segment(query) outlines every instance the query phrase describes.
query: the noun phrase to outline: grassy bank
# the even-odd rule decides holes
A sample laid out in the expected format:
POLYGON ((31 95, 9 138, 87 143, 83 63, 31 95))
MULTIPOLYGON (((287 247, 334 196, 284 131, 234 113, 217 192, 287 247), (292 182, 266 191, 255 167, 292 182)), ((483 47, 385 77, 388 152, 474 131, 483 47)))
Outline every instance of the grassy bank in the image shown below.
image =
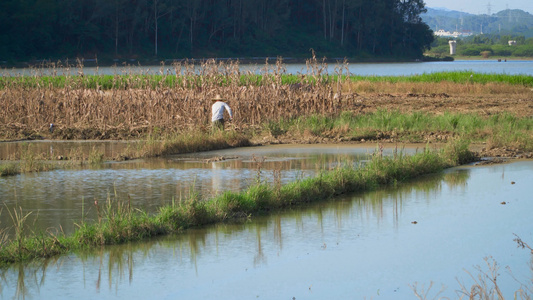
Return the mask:
POLYGON ((402 113, 398 111, 379 110, 374 113, 366 114, 357 114, 350 112, 343 112, 338 117, 314 116, 268 122, 264 126, 265 131, 276 137, 283 137, 283 135, 309 135, 347 141, 357 141, 364 140, 369 141, 382 140, 408 142, 445 142, 450 139, 457 138, 469 138, 472 142, 485 143, 487 148, 506 147, 513 147, 525 151, 533 151, 533 119, 529 117, 520 118, 508 113, 499 114, 486 117, 471 113, 456 113, 446 112, 440 115, 419 112, 409 113, 402 113))
POLYGON ((24 222, 27 216, 16 210, 8 212, 13 220, 14 236, 8 239, 6 231, 0 233, 0 265, 6 265, 16 262, 48 257, 78 250, 100 246, 139 240, 159 235, 177 232, 188 228, 249 217, 311 202, 324 200, 340 194, 365 191, 411 179, 424 174, 438 172, 445 168, 472 161, 474 157, 468 149, 468 144, 459 140, 448 144, 446 148, 438 151, 427 150, 409 157, 397 152, 393 157, 383 157, 378 147, 372 160, 365 164, 355 167, 349 163, 331 171, 324 172, 313 178, 305 179, 284 185, 260 182, 241 192, 226 192, 219 196, 211 199, 201 199, 195 194, 160 209, 159 214, 151 215, 133 208, 126 202, 110 198, 104 203, 94 202, 98 213, 98 222, 91 224, 81 221, 79 229, 71 236, 55 235, 43 232, 26 234, 24 222))
POLYGON ((503 83, 512 85, 533 86, 533 76, 521 75, 473 73, 468 71, 442 72, 428 73, 406 76, 363 76, 353 75, 348 72, 348 62, 329 65, 325 60, 321 61, 314 57, 305 61, 307 69, 305 74, 286 74, 286 66, 281 58, 273 63, 258 64, 255 69, 244 72, 240 70, 240 64, 239 60, 219 61, 210 59, 198 64, 186 61, 172 64, 167 66, 163 65, 151 71, 138 66, 123 70, 118 74, 110 75, 100 74, 94 75, 84 74, 84 65, 73 67, 58 67, 54 65, 49 68, 30 68, 25 76, 12 76, 6 71, 4 75, 0 77, 0 91, 14 88, 45 89, 81 89, 106 90, 182 88, 189 89, 212 87, 263 86, 274 84, 279 85, 309 85, 337 83, 343 81, 358 81, 400 83, 438 83, 443 82, 488 84, 486 83, 503 83))
POLYGON ((427 73, 407 76, 366 76, 335 73, 324 76, 325 70, 316 71, 314 75, 303 76, 283 73, 265 74, 252 74, 242 75, 237 71, 226 74, 214 73, 208 76, 190 74, 186 75, 139 75, 135 74, 127 75, 122 75, 46 76, 0 77, 0 90, 16 88, 45 88, 62 89, 66 88, 75 89, 112 90, 139 89, 182 88, 199 88, 209 85, 222 87, 233 86, 264 86, 274 81, 282 85, 321 84, 335 83, 341 81, 358 81, 400 83, 438 83, 443 82, 488 84, 489 83, 503 83, 512 85, 533 86, 533 77, 528 75, 488 74, 464 71, 427 73))
POLYGON ((525 75, 492 74, 477 73, 466 71, 457 71, 455 72, 441 72, 431 73, 409 76, 350 76, 351 81, 387 82, 392 83, 404 82, 405 83, 436 83, 447 82, 460 83, 464 84, 467 83, 471 84, 475 83, 479 84, 500 83, 533 87, 533 76, 525 75))

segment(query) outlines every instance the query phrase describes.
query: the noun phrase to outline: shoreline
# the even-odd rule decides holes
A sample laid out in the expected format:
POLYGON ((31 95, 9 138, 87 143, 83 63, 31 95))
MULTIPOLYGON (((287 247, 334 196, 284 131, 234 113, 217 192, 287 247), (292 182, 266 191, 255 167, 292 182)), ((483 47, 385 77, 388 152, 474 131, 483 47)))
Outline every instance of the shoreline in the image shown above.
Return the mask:
MULTIPOLYGON (((312 57, 273 57, 228 57, 224 58, 216 57, 190 58, 133 59, 135 58, 125 59, 101 59, 103 60, 81 58, 57 60, 48 60, 44 59, 40 60, 14 62, 10 63, 6 61, 0 62, 0 68, 30 68, 49 67, 50 65, 63 64, 69 67, 76 67, 81 64, 84 67, 103 67, 126 66, 156 66, 169 65, 176 63, 202 64, 209 60, 213 60, 218 63, 231 62, 238 62, 241 64, 264 64, 267 62, 274 65, 278 59, 281 59, 283 64, 304 64, 315 59, 312 57)), ((425 57, 421 59, 411 58, 400 59, 394 58, 374 58, 362 59, 358 58, 336 57, 329 58, 325 57, 316 57, 316 61, 320 63, 324 62, 329 64, 334 63, 366 63, 390 63, 413 62, 436 61, 450 61, 445 58, 425 57)))
MULTIPOLYGON (((168 65, 176 63, 202 64, 212 59, 218 63, 238 62, 241 64, 257 64, 261 65, 266 63, 273 64, 277 63, 278 57, 231 57, 227 58, 209 57, 204 58, 144 59, 115 59, 109 60, 87 59, 83 58, 79 59, 49 60, 42 60, 11 62, 4 61, 0 62, 0 69, 10 69, 15 68, 19 69, 32 68, 46 68, 52 66, 76 67, 80 66, 80 61, 82 67, 112 67, 127 66, 150 67, 168 65)), ((402 59, 374 58, 364 59, 340 57, 329 58, 325 57, 321 58, 317 57, 316 61, 320 63, 337 64, 341 64, 345 62, 351 64, 376 63, 435 62, 474 61, 496 61, 501 60, 501 62, 510 61, 533 61, 533 57, 503 57, 494 56, 487 58, 479 56, 448 56, 440 58, 425 56, 421 59, 411 58, 402 59)), ((314 59, 310 57, 305 58, 293 57, 279 57, 283 64, 304 64, 314 59)))
POLYGON ((533 61, 533 57, 507 57, 501 56, 503 57, 493 56, 488 58, 484 58, 480 56, 454 56, 454 61, 497 61, 501 58, 501 62, 506 62, 503 60, 512 61, 533 61))
POLYGON ((23 235, 24 218, 19 221, 14 238, 6 243, 0 250, 0 267, 41 258, 47 258, 88 249, 93 249, 107 245, 122 244, 180 232, 187 229, 218 223, 231 222, 267 214, 289 208, 295 208, 309 203, 323 201, 347 193, 367 191, 417 178, 425 174, 440 172, 448 168, 473 162, 477 159, 467 148, 465 141, 457 141, 438 151, 429 150, 411 155, 400 155, 389 157, 377 154, 362 167, 342 166, 336 169, 324 171, 321 175, 282 185, 275 185, 259 182, 240 192, 227 192, 208 199, 201 199, 197 194, 173 204, 162 207, 157 214, 151 215, 132 209, 125 199, 116 199, 116 203, 100 204, 95 200, 95 205, 98 212, 98 222, 82 223, 73 235, 33 235, 27 236, 23 235))

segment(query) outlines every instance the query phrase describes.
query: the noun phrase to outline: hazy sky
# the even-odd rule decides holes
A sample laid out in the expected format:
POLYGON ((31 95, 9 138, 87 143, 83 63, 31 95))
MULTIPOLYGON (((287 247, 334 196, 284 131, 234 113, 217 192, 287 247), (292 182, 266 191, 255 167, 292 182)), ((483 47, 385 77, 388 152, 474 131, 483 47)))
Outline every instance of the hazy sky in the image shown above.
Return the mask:
POLYGON ((533 0, 424 0, 426 7, 437 8, 447 8, 453 10, 461 11, 474 14, 488 14, 488 6, 490 2, 490 5, 491 14, 493 14, 506 9, 520 9, 533 14, 533 0))

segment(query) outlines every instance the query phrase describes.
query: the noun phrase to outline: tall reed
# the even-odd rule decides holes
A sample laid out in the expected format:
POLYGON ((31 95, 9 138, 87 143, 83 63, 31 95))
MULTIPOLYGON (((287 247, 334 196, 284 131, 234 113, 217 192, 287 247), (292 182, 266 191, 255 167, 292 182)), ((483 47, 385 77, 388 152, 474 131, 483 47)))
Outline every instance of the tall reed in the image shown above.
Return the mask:
POLYGON ((33 212, 29 212, 24 215, 20 206, 18 212, 16 208, 14 208, 12 213, 8 208, 7 210, 10 217, 13 223, 14 233, 14 238, 13 238, 19 256, 20 258, 25 248, 24 242, 25 240, 25 233, 26 221, 33 212))
MULTIPOLYGON (((1 220, 0 222, 0 249, 2 249, 9 239, 8 231, 8 227, 5 227, 7 226, 1 224, 1 220)), ((0 215, 1 215, 3 211, 3 207, 0 207, 0 215)))

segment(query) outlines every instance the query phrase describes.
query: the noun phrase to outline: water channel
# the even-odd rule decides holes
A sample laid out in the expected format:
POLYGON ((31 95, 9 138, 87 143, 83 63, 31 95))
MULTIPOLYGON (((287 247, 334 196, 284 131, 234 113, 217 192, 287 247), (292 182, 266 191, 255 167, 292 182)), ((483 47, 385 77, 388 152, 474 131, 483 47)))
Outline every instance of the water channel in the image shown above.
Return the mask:
MULTIPOLYGON (((524 283, 531 289, 533 274, 533 256, 514 242, 515 234, 531 245, 533 241, 531 212, 533 208, 533 161, 518 161, 506 164, 458 167, 392 188, 336 198, 329 201, 236 224, 220 224, 140 243, 109 247, 87 253, 78 253, 0 270, 0 298, 87 299, 147 299, 409 299, 416 299, 412 286, 420 293, 430 287, 429 300, 443 288, 442 296, 456 299, 462 283, 468 290, 481 271, 488 272, 484 259, 499 264, 498 284, 507 299, 524 283)), ((67 223, 80 219, 82 198, 89 202, 117 193, 117 197, 131 197, 133 205, 152 210, 193 188, 207 197, 227 189, 242 189, 259 177, 267 181, 276 170, 281 171, 283 180, 288 181, 312 175, 319 169, 335 167, 338 163, 367 160, 374 147, 363 148, 347 145, 302 145, 257 147, 207 152, 197 155, 183 155, 154 160, 109 163, 100 168, 78 168, 0 178, 1 201, 9 205, 22 205, 24 209, 39 210, 38 226, 46 227, 61 224, 69 231, 67 223)), ((414 153, 417 148, 405 148, 407 152, 414 153)), ((396 150, 388 147, 386 154, 396 150)))

